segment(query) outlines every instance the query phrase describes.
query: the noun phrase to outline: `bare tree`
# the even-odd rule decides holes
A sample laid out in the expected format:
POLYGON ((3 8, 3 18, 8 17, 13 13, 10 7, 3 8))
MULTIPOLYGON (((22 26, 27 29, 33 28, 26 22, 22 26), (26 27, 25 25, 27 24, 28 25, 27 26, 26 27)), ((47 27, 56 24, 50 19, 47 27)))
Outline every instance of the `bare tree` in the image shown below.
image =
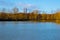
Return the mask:
POLYGON ((24 8, 24 13, 27 13, 27 8, 24 8))
POLYGON ((18 13, 18 11, 19 11, 17 7, 14 7, 13 10, 14 13, 18 13))
POLYGON ((2 10, 2 13, 5 13, 6 9, 4 7, 2 10))

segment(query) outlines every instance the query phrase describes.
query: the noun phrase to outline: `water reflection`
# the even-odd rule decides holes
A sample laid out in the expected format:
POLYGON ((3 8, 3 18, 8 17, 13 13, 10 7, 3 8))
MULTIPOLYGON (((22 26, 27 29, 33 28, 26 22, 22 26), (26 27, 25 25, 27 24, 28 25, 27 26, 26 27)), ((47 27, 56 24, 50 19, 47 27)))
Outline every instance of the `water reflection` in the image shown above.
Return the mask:
POLYGON ((11 21, 13 22, 0 22, 0 40, 60 40, 60 34, 59 36, 60 32, 60 25, 56 24, 58 21, 54 22, 56 23, 52 22, 29 22, 31 21, 27 22, 26 21, 22 22, 18 21, 17 23, 17 21, 15 22, 11 21))
POLYGON ((60 20, 55 20, 56 25, 57 24, 60 24, 60 20))

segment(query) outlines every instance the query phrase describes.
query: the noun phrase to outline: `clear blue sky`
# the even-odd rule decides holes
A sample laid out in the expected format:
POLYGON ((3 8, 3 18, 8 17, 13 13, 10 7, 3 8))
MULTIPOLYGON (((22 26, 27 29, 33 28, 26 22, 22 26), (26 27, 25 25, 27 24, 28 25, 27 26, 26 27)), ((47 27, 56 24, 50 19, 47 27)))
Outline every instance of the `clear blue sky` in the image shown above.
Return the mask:
POLYGON ((0 11, 2 8, 11 9, 15 7, 17 7, 21 10, 19 11, 22 11, 22 8, 26 7, 32 9, 30 10, 35 9, 36 9, 36 8, 42 11, 45 11, 49 13, 53 10, 54 11, 58 9, 60 9, 60 0, 0 0, 0 11))

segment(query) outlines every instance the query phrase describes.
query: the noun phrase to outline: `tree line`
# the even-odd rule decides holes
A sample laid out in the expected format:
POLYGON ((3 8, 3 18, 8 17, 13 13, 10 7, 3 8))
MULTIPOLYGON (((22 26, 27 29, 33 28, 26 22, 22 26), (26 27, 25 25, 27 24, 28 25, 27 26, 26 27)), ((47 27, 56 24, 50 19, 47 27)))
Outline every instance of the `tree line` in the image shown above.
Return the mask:
POLYGON ((4 8, 3 12, 0 12, 0 21, 33 21, 37 20, 35 21, 46 20, 60 20, 60 11, 56 12, 52 14, 53 13, 49 14, 50 13, 46 14, 48 13, 42 13, 40 14, 38 10, 35 10, 32 12, 27 13, 27 9, 24 9, 24 12, 18 12, 18 10, 19 9, 15 8, 13 9, 13 13, 10 13, 4 12, 5 10, 4 8))

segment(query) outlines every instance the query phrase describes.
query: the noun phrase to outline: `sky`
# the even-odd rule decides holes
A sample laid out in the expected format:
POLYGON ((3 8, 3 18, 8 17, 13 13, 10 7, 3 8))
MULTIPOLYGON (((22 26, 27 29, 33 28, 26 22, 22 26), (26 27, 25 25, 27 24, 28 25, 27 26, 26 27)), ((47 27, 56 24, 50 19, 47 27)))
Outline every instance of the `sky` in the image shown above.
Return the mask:
POLYGON ((1 9, 6 8, 6 10, 8 10, 12 11, 13 8, 16 7, 20 10, 18 11, 23 11, 23 8, 28 8, 29 11, 35 10, 36 9, 41 11, 45 11, 45 12, 49 13, 53 12, 57 10, 60 10, 60 0, 0 0, 0 10, 3 10, 1 9))

